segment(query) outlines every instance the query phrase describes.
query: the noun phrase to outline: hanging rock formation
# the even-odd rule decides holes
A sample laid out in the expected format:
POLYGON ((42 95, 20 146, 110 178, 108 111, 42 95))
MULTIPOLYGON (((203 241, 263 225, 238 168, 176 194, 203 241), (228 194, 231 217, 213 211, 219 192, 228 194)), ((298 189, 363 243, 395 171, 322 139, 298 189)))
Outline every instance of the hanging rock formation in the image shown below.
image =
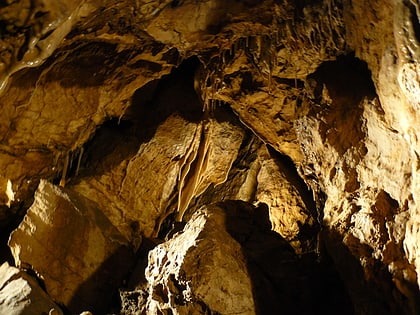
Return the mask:
POLYGON ((39 313, 59 306, 65 312, 175 314, 229 314, 303 313, 308 314, 419 314, 420 310, 420 182, 418 177, 420 118, 420 4, 413 0, 339 0, 299 1, 281 0, 204 1, 180 0, 77 0, 71 1, 19 0, 0 3, 0 262, 1 296, 11 314, 39 313), (32 301, 39 298, 40 304, 19 304, 25 298, 14 290, 22 286, 32 301))

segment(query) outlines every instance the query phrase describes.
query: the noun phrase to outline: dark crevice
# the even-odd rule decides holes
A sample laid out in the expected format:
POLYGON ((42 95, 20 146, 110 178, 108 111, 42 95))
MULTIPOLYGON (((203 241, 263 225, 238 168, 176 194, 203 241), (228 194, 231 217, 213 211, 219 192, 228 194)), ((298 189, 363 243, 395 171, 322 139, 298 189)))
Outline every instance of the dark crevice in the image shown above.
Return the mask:
POLYGON ((25 201, 14 205, 9 209, 5 210, 6 213, 9 213, 7 222, 3 222, 3 224, 0 229, 0 264, 4 262, 8 262, 10 266, 15 266, 14 258, 13 257, 9 246, 8 245, 9 238, 11 233, 19 226, 23 219, 29 207, 32 203, 34 198, 32 197, 25 201))
POLYGON ((332 145, 339 154, 343 155, 348 149, 363 146, 363 140, 364 134, 362 126, 363 122, 362 116, 363 112, 361 104, 362 100, 366 98, 371 100, 377 97, 375 87, 372 80, 370 72, 365 62, 351 54, 337 58, 335 61, 325 62, 312 74, 307 79, 317 83, 312 84, 314 89, 317 93, 316 97, 321 106, 317 107, 313 107, 313 114, 320 122, 320 134, 324 141, 332 145), (321 93, 325 88, 331 101, 323 99, 321 93))
POLYGON ((97 269, 94 273, 77 288, 77 291, 68 304, 68 308, 72 314, 78 314, 91 308, 95 313, 102 314, 115 313, 120 307, 119 293, 118 288, 122 288, 123 281, 127 276, 129 272, 133 267, 133 255, 130 249, 125 246, 119 246, 97 269))
POLYGON ((283 314, 296 315, 306 314, 311 315, 339 314, 348 315, 353 315, 354 311, 348 294, 342 281, 328 256, 319 263, 315 255, 309 255, 297 256, 288 242, 279 235, 271 230, 268 207, 264 204, 254 207, 248 203, 240 201, 226 201, 217 204, 226 211, 226 229, 233 238, 241 245, 243 254, 246 260, 248 270, 252 283, 256 311, 258 315, 272 314, 273 310, 281 310, 283 314))
POLYGON ((263 87, 263 83, 256 80, 254 80, 252 73, 249 71, 242 73, 242 75, 241 90, 246 92, 249 93, 250 93, 257 90, 262 87, 263 87))
MULTIPOLYGON (((9 247, 8 244, 9 237, 11 232, 16 229, 19 224, 20 224, 21 220, 15 220, 16 222, 6 224, 4 228, 3 226, 0 233, 0 263, 8 262, 11 267, 15 265, 13 256, 9 247)), ((15 217, 15 215, 10 215, 11 217, 15 217)))
POLYGON ((418 15, 418 5, 419 7, 418 1, 415 5, 412 1, 409 1, 409 4, 408 4, 410 12, 410 16, 411 24, 412 24, 415 37, 416 37, 417 43, 420 43, 420 23, 418 15))
POLYGON ((368 245, 360 243, 358 239, 349 234, 345 245, 343 242, 343 236, 339 233, 329 229, 325 234, 326 245, 329 252, 333 253, 332 258, 335 266, 339 266, 339 273, 345 283, 353 304, 355 314, 381 314, 385 315, 408 314, 419 314, 411 311, 412 306, 409 302, 395 287, 390 273, 387 266, 382 262, 378 260, 372 260, 369 262, 369 270, 367 271, 361 266, 360 261, 361 257, 372 257, 371 249, 368 245))
POLYGON ((376 97, 376 90, 371 77, 371 73, 368 68, 367 63, 355 57, 353 53, 341 56, 334 61, 329 61, 322 63, 314 73, 308 76, 308 79, 313 79, 321 85, 325 84, 329 90, 333 99, 338 104, 339 100, 343 100, 345 105, 346 103, 357 104, 365 97, 372 99, 376 97))

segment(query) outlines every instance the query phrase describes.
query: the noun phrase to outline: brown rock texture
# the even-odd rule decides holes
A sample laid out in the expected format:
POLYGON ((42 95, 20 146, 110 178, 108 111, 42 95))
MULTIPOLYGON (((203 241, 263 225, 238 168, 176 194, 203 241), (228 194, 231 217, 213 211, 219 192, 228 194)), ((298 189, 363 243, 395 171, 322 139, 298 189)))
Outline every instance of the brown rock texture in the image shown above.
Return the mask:
MULTIPOLYGON (((233 312, 245 314, 297 313, 326 314, 420 314, 420 218, 419 143, 420 69, 420 4, 413 0, 299 0, 250 0, 234 1, 212 0, 72 0, 17 0, 0 3, 0 262, 10 261, 10 250, 18 270, 37 276, 49 298, 68 312, 174 314, 227 314, 233 312), (285 278, 282 261, 289 259, 297 266, 285 278), (336 304, 328 306, 324 302, 330 293, 336 304), (99 302, 106 295, 106 303, 99 302)), ((14 296, 6 285, 0 292, 14 296)))
POLYGON ((208 212, 197 212, 189 221, 183 231, 167 242, 159 245, 149 253, 149 263, 145 274, 148 286, 148 292, 149 297, 145 306, 148 312, 155 313, 169 309, 182 314, 191 313, 207 313, 205 312, 255 314, 255 307, 252 295, 252 283, 247 271, 245 258, 242 253, 240 244, 230 237, 227 231, 223 231, 224 221, 223 215, 208 212))
POLYGON ((103 214, 95 208, 95 205, 76 195, 69 195, 61 189, 45 181, 41 181, 35 195, 35 200, 19 227, 11 234, 9 244, 17 267, 32 269, 40 278, 45 285, 47 293, 56 301, 66 306, 73 312, 82 311, 84 306, 92 307, 100 311, 106 309, 108 300, 111 296, 111 289, 119 285, 130 267, 130 251, 125 240, 103 214))

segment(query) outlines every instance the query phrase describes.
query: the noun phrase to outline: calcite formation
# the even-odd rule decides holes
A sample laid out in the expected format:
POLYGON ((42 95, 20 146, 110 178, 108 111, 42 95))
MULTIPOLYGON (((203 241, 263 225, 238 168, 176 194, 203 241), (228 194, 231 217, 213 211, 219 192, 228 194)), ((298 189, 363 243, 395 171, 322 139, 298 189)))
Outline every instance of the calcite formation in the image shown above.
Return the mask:
MULTIPOLYGON (((287 312, 369 314, 418 314, 420 310, 420 245, 419 180, 420 4, 413 0, 335 0, 303 1, 248 0, 234 1, 212 0, 101 0, 19 0, 0 3, 0 224, 4 235, 13 230, 9 243, 16 267, 0 268, 0 277, 6 277, 11 270, 32 274, 46 289, 41 298, 72 312, 219 313, 265 314, 287 312), (285 278, 280 260, 287 256, 297 267, 285 278), (328 292, 338 304, 327 306, 321 290, 328 292), (287 299, 300 307, 278 303, 285 292, 294 295, 287 299), (98 302, 98 294, 108 294, 107 303, 98 302), (196 257, 209 258, 204 264, 197 264, 196 257), (233 233, 227 221, 238 223, 233 233), (284 286, 297 283, 289 293, 284 286)), ((3 285, 0 293, 15 298, 13 288, 3 285)), ((11 313, 37 312, 34 304, 23 311, 17 306, 11 313)), ((0 249, 2 263, 11 259, 0 249)))

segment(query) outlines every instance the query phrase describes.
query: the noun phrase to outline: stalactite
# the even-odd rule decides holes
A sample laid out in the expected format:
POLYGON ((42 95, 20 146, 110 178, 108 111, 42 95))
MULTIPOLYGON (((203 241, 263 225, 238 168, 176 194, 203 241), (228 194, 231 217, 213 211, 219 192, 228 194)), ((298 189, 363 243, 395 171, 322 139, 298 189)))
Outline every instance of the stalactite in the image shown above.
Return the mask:
POLYGON ((66 183, 67 172, 69 167, 69 152, 67 152, 64 159, 62 172, 61 179, 59 184, 61 187, 65 187, 66 183))
POLYGON ((176 221, 180 222, 183 218, 184 214, 188 207, 191 201, 197 194, 197 189, 202 182, 202 176, 207 167, 208 163, 208 157, 210 142, 207 134, 209 121, 206 120, 201 123, 200 129, 201 129, 199 142, 195 152, 194 151, 193 159, 186 170, 183 177, 182 181, 180 181, 179 195, 178 206, 178 211, 176 217, 176 221))
POLYGON ((79 150, 78 158, 77 160, 77 164, 75 174, 76 177, 78 175, 81 163, 82 157, 84 152, 84 148, 82 146, 79 150))
POLYGON ((177 211, 182 214, 180 216, 178 213, 177 217, 182 217, 187 205, 185 205, 184 188, 186 184, 185 183, 190 172, 191 167, 196 158, 198 151, 199 143, 201 136, 202 128, 197 128, 193 138, 188 148, 188 149, 183 157, 180 161, 178 180, 178 207, 177 211))

